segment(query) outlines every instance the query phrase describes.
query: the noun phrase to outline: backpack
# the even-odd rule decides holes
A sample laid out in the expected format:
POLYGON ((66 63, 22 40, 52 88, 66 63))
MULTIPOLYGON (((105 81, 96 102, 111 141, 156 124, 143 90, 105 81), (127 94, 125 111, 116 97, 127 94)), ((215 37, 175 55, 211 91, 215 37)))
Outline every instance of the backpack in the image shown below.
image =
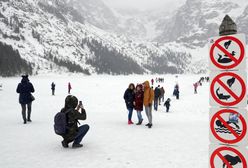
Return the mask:
POLYGON ((54 118, 54 129, 55 133, 59 135, 63 135, 66 134, 67 128, 67 113, 68 113, 73 109, 68 109, 67 111, 63 112, 62 111, 57 113, 54 118))

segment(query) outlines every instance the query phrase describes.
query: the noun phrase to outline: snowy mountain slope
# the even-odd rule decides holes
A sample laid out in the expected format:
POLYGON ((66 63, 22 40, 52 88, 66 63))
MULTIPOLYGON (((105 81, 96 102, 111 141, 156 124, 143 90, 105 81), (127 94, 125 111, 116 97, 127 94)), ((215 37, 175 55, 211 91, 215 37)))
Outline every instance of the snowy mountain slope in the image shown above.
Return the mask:
POLYGON ((17 1, 11 0, 0 1, 0 41, 8 45, 19 51, 21 57, 28 61, 28 64, 32 66, 32 74, 47 72, 78 72, 86 74, 101 73, 113 74, 172 73, 184 73, 188 72, 199 73, 206 73, 208 49, 206 45, 209 37, 218 35, 218 27, 225 14, 229 14, 237 22, 238 26, 239 32, 247 33, 247 16, 248 2, 240 0, 236 2, 227 1, 187 0, 184 5, 177 10, 170 13, 158 10, 151 12, 136 11, 132 10, 119 12, 111 9, 101 1, 96 0, 92 1, 86 0, 81 1, 75 0, 21 0, 17 1), (156 40, 149 41, 157 36, 156 40))
POLYGON ((243 12, 242 15, 237 18, 237 25, 238 25, 237 27, 239 32, 245 33, 247 36, 248 38, 248 28, 247 30, 248 22, 248 5, 246 5, 246 7, 243 12))
POLYGON ((106 6, 104 2, 100 0, 70 0, 66 2, 68 3, 67 4, 73 7, 83 16, 84 16, 87 22, 101 29, 108 31, 112 31, 117 30, 116 25, 117 25, 119 21, 117 17, 116 17, 111 9, 107 6, 106 6))
POLYGON ((109 33, 84 22, 85 18, 72 7, 67 5, 71 1, 57 1, 47 0, 35 1, 23 0, 17 1, 11 0, 1 1, 0 12, 0 25, 1 29, 0 33, 1 41, 12 46, 19 51, 21 56, 33 65, 33 73, 48 72, 54 71, 57 72, 63 71, 80 72, 87 74, 96 73, 121 74, 140 73, 181 73, 187 70, 187 63, 190 62, 190 55, 181 49, 173 51, 167 47, 162 47, 149 43, 136 42, 125 37, 109 33), (157 63, 163 61, 162 67, 158 67, 157 63), (102 54, 95 54, 100 51, 102 54), (104 56, 101 52, 104 51, 104 56))
POLYGON ((113 9, 108 6, 101 0, 70 0, 67 4, 73 7, 80 13, 84 16, 86 21, 91 24, 95 26, 108 32, 120 35, 125 35, 132 38, 137 38, 141 37, 146 36, 146 29, 142 19, 141 19, 136 16, 139 11, 129 9, 128 12, 120 13, 120 12, 113 9), (132 15, 127 15, 127 13, 132 13, 132 15))
POLYGON ((186 2, 176 13, 169 21, 164 23, 164 33, 156 39, 162 42, 176 41, 180 43, 183 43, 192 47, 203 47, 207 42, 208 38, 218 35, 218 29, 221 22, 225 15, 229 14, 235 21, 238 16, 240 16, 245 6, 240 6, 237 2, 222 0, 215 0, 211 1, 203 0, 187 0, 186 2))
POLYGON ((158 36, 155 40, 162 43, 171 42, 175 42, 179 44, 177 45, 185 46, 187 51, 192 55, 192 59, 190 67, 192 68, 191 71, 199 70, 198 72, 208 69, 208 48, 207 44, 210 37, 218 36, 219 30, 219 26, 225 15, 227 14, 232 17, 234 21, 236 21, 238 28, 238 32, 242 33, 246 33, 247 31, 246 27, 248 26, 247 19, 247 15, 246 11, 243 11, 247 5, 248 7, 248 2, 240 0, 238 1, 214 0, 213 1, 201 0, 187 0, 185 4, 178 9, 172 16, 166 19, 160 21, 157 25, 157 29, 163 29, 163 33, 158 36))
POLYGON ((159 46, 169 42, 175 44, 192 55, 190 66, 188 66, 191 72, 206 72, 207 66, 207 57, 208 49, 206 45, 209 38, 218 35, 218 29, 223 17, 227 14, 231 16, 238 24, 239 32, 247 33, 246 13, 244 10, 247 5, 248 7, 248 2, 244 0, 233 1, 221 0, 215 0, 211 1, 205 0, 187 0, 181 7, 174 11, 167 10, 168 7, 163 7, 163 9, 158 9, 151 11, 140 11, 132 9, 117 9, 112 10, 112 16, 119 19, 115 27, 111 32, 113 32, 124 35, 133 40, 135 39, 141 41, 145 40, 160 43, 159 46))

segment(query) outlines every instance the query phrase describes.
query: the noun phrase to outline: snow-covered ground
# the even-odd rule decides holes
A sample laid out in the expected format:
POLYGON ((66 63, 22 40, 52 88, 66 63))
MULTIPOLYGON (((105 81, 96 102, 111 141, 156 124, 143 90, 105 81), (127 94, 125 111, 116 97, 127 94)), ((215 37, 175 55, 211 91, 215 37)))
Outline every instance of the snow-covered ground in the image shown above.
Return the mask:
MULTIPOLYGON (((209 85, 205 83, 199 89, 199 94, 193 94, 193 83, 199 79, 200 75, 180 75, 176 79, 174 75, 148 76, 145 75, 141 76, 99 76, 59 75, 46 75, 42 76, 29 77, 36 90, 34 95, 36 99, 33 103, 32 118, 33 122, 28 124, 24 125, 21 116, 21 108, 18 102, 18 94, 14 91, 21 78, 0 78, 0 81, 3 85, 3 90, 0 90, 0 107, 1 111, 0 116, 1 141, 0 146, 0 168, 6 168, 107 168, 180 168, 184 167, 191 168, 203 168, 208 166, 208 148, 209 144, 208 131, 208 118, 209 108, 208 89, 209 85), (175 82, 178 81, 180 88, 180 100, 172 99, 170 113, 165 113, 165 107, 159 106, 158 112, 153 111, 153 122, 154 126, 150 130, 145 126, 147 119, 143 110, 144 121, 142 126, 131 125, 127 125, 127 112, 123 98, 123 94, 129 83, 140 83, 155 77, 165 77, 165 83, 160 85, 165 88, 165 98, 171 97, 175 82), (70 81, 72 85, 72 94, 78 97, 82 101, 87 113, 88 117, 86 121, 81 121, 81 124, 86 123, 90 125, 90 130, 83 140, 84 147, 79 149, 74 149, 70 148, 66 149, 62 148, 61 143, 62 138, 54 134, 53 126, 53 117, 64 106, 64 100, 67 95, 67 84, 70 81), (51 96, 50 85, 52 82, 56 82, 56 96, 51 96)), ((135 112, 132 119, 137 123, 137 117, 135 112)))

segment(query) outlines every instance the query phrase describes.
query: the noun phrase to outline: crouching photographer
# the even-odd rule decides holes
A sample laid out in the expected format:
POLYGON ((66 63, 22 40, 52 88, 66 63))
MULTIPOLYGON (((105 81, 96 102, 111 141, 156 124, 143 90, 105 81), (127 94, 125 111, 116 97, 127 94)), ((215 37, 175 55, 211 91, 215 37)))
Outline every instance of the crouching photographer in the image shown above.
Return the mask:
POLYGON ((55 132, 63 137, 62 145, 65 149, 69 147, 69 143, 73 142, 72 147, 73 148, 79 148, 83 146, 84 145, 80 144, 82 140, 88 131, 89 129, 89 125, 85 124, 85 125, 78 126, 79 123, 78 120, 86 120, 86 112, 80 100, 78 104, 78 99, 74 96, 70 95, 66 97, 65 101, 65 105, 63 109, 56 115, 54 120, 55 122, 54 129, 55 127, 55 132), (62 128, 61 125, 65 125, 65 129, 62 128), (63 119, 65 123, 66 122, 67 123, 63 124, 63 119), (63 117, 60 116, 65 116, 63 117))

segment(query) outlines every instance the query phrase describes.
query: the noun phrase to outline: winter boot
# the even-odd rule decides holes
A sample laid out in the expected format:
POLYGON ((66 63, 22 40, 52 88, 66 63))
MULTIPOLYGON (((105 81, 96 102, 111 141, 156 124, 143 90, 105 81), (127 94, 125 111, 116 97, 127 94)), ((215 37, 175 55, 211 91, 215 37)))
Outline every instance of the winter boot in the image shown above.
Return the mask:
POLYGON ((79 148, 84 146, 81 144, 74 144, 73 143, 72 148, 79 148))
POLYGON ((149 126, 150 124, 149 123, 144 126, 149 126))
POLYGON ((68 143, 63 140, 62 142, 61 142, 63 147, 66 148, 70 147, 69 146, 68 143))
POLYGON ((133 124, 133 123, 130 119, 128 122, 129 125, 133 124))
POLYGON ((150 124, 149 123, 148 128, 151 128, 152 126, 152 124, 150 124))
POLYGON ((136 125, 141 125, 143 121, 143 119, 139 121, 136 125))

